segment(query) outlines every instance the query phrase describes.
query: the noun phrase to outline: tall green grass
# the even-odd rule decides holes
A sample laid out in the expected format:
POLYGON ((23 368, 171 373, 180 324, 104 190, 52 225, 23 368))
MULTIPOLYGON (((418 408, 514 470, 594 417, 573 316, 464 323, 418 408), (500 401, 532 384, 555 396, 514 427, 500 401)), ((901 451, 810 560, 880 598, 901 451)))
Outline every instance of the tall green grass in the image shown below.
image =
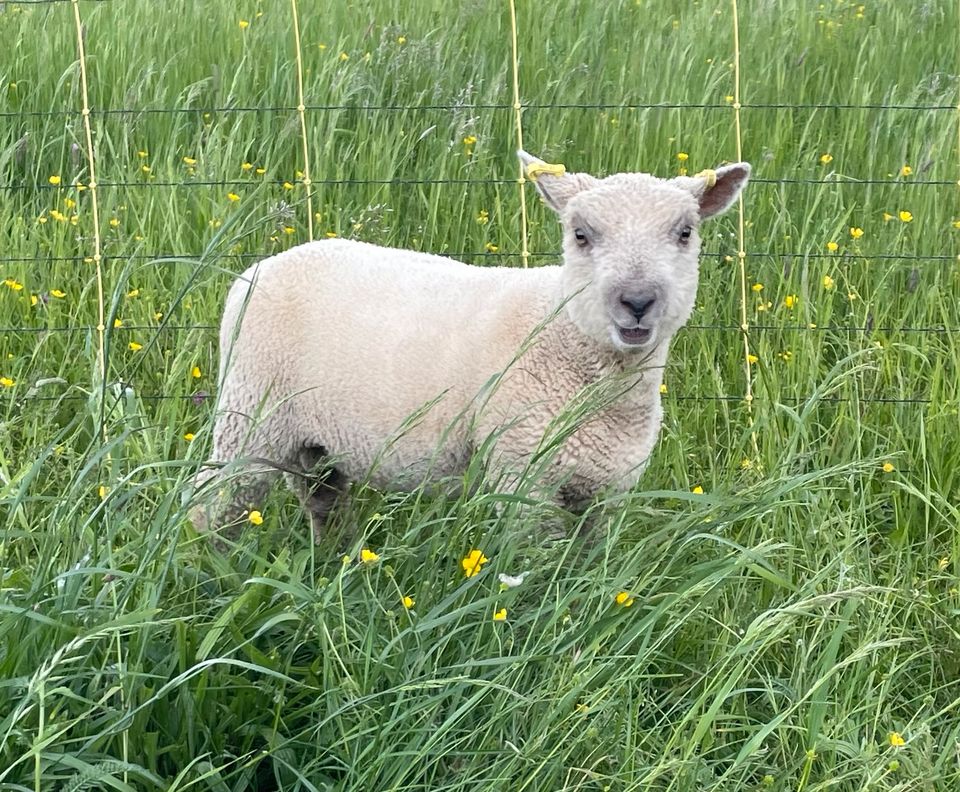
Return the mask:
MULTIPOLYGON (((698 308, 669 362, 663 438, 637 492, 593 507, 565 541, 547 538, 538 513, 506 507, 486 488, 458 498, 359 490, 317 547, 293 499, 276 491, 232 554, 217 554, 186 522, 190 478, 206 454, 215 394, 215 324, 232 273, 307 238, 291 15, 287 3, 81 1, 97 156, 108 322, 106 392, 97 373, 97 313, 90 194, 72 186, 88 180, 71 3, 0 5, 0 179, 5 188, 0 231, 0 393, 0 789, 338 790, 948 790, 960 788, 960 570, 957 340, 958 10, 955 3, 740 2, 744 158, 756 168, 744 202, 754 404, 746 410, 735 215, 706 227, 698 308), (474 548, 490 558, 479 574, 466 578, 460 561, 474 548), (523 585, 503 591, 496 575, 525 572, 523 585), (363 546, 379 554, 373 565, 358 561, 363 546)), ((479 265, 519 265, 520 231, 507 5, 300 3, 316 232, 457 255, 479 265)), ((525 147, 549 160, 590 172, 699 170, 735 157, 731 5, 726 2, 518 4, 525 147)), ((533 264, 556 261, 559 244, 555 219, 528 193, 533 264)))

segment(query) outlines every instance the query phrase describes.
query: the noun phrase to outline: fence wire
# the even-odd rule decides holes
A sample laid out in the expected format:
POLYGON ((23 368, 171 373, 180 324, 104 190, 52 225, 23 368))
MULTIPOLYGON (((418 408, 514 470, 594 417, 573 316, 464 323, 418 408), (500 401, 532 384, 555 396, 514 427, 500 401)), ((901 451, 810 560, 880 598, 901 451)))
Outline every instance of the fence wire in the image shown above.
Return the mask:
MULTIPOLYGON (((519 185, 521 206, 520 251, 433 251, 458 258, 492 260, 561 259, 561 250, 529 251, 523 174, 518 178, 330 178, 310 171, 309 114, 327 112, 401 113, 454 112, 509 112, 515 115, 518 147, 522 147, 523 114, 528 111, 553 110, 613 111, 706 110, 730 113, 736 139, 738 159, 742 157, 742 115, 757 112, 793 112, 840 111, 957 113, 960 143, 960 105, 826 102, 746 102, 741 100, 737 0, 732 0, 734 84, 732 102, 522 102, 520 91, 514 2, 509 1, 513 24, 513 102, 392 104, 388 103, 308 103, 304 101, 302 51, 297 0, 291 0, 298 105, 274 104, 260 106, 222 105, 186 107, 98 107, 87 105, 85 60, 77 0, 0 0, 0 13, 14 6, 73 6, 77 21, 78 60, 83 80, 83 107, 0 112, 2 122, 36 119, 82 121, 87 133, 88 172, 93 173, 95 154, 89 127, 113 118, 135 118, 143 116, 190 116, 295 115, 299 122, 304 177, 296 186, 305 188, 308 237, 313 240, 313 188, 318 186, 407 185, 519 185)), ((746 250, 744 244, 745 210, 740 202, 736 247, 704 249, 703 261, 732 262, 731 277, 737 272, 741 323, 689 323, 681 333, 737 333, 743 338, 744 395, 666 393, 665 398, 680 402, 744 403, 751 428, 753 404, 772 399, 757 392, 751 342, 755 333, 886 337, 902 335, 954 337, 960 328, 943 326, 875 325, 870 317, 862 324, 752 323, 748 317, 750 293, 745 267, 746 262, 764 258, 791 260, 833 260, 846 263, 878 261, 901 262, 914 266, 956 263, 960 257, 948 254, 898 253, 861 254, 848 252, 746 250)), ((105 299, 102 283, 98 296, 99 324, 0 325, 0 334, 64 335, 73 333, 99 335, 101 377, 106 378, 105 348, 113 334, 191 332, 214 334, 218 325, 207 323, 130 324, 108 330, 104 327, 105 299)), ((60 191, 71 186, 88 188, 95 202, 97 190, 139 191, 166 188, 179 191, 203 188, 250 187, 251 180, 206 177, 168 180, 151 179, 90 181, 85 184, 57 185, 27 180, 0 184, 0 189, 9 193, 60 191)), ((159 266, 205 263, 191 253, 175 254, 161 251, 111 254, 109 240, 100 241, 98 228, 94 228, 90 254, 73 256, 11 255, 0 257, 0 264, 36 265, 95 262, 99 280, 107 264, 120 261, 149 263, 159 266)), ((767 187, 828 185, 841 188, 882 186, 898 190, 955 187, 957 182, 944 179, 902 179, 832 173, 822 178, 752 178, 751 186, 767 187)), ((872 396, 855 398, 823 397, 817 401, 832 404, 929 405, 927 397, 872 396)), ((143 401, 188 400, 199 406, 212 397, 206 390, 185 395, 137 394, 143 401)), ((26 399, 43 402, 82 400, 87 396, 68 393, 55 396, 32 393, 26 399)), ((265 254, 240 251, 222 256, 243 261, 261 259, 265 254)), ((802 404, 806 398, 781 394, 775 400, 787 404, 802 404)), ((282 188, 282 182, 265 178, 259 183, 282 188)), ((112 0, 83 0, 84 4, 108 5, 112 0)))

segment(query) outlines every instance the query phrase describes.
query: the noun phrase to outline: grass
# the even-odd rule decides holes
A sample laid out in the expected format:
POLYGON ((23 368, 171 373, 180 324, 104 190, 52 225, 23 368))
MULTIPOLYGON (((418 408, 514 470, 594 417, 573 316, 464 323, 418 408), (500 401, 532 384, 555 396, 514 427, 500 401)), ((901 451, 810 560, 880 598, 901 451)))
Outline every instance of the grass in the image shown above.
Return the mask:
MULTIPOLYGON (((362 489, 340 520, 363 528, 353 542, 337 529, 317 547, 293 500, 279 491, 261 508, 266 522, 229 555, 218 555, 186 522, 190 477, 206 453, 215 393, 215 325, 230 276, 254 260, 308 239, 305 201, 290 7, 284 3, 81 1, 92 106, 95 131, 106 293, 107 378, 100 379, 90 193, 71 186, 87 178, 71 3, 0 5, 0 172, 4 190, 0 303, 0 461, 0 788, 12 790, 796 790, 946 790, 960 788, 960 594, 957 217, 957 4, 741 2, 743 156, 756 167, 744 200, 747 304, 755 401, 746 411, 736 213, 708 226, 697 314, 673 346, 661 444, 638 492, 591 508, 589 536, 548 543, 530 514, 496 509, 489 491, 456 500, 362 489), (491 559, 480 574, 466 579, 459 561, 474 547, 491 559), (524 585, 501 592, 496 575, 527 570, 524 585), (342 563, 364 545, 380 554, 377 564, 342 563)), ((373 2, 300 5, 315 231, 457 255, 480 265, 521 263, 507 5, 373 2)), ((562 3, 518 10, 524 142, 531 153, 589 172, 699 170, 735 156, 731 5, 725 2, 562 3)), ((528 192, 533 264, 556 260, 557 224, 528 192)))

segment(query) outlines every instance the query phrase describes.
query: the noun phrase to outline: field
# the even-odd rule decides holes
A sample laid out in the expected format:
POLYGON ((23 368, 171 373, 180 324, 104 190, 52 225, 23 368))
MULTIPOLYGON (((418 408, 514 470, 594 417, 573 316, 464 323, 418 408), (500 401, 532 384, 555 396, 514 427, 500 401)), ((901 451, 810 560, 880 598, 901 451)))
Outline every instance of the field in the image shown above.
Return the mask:
POLYGON ((301 126, 293 3, 204 0, 0 2, 0 580, 0 790, 711 790, 856 791, 960 789, 960 211, 960 10, 955 2, 622 1, 517 5, 517 48, 524 148, 549 161, 597 174, 639 169, 667 177, 743 157, 755 167, 741 207, 705 227, 698 310, 672 346, 660 447, 638 490, 624 500, 595 503, 568 540, 547 539, 538 516, 483 489, 458 499, 360 489, 317 546, 293 498, 277 489, 231 551, 221 554, 189 526, 190 480, 207 453, 216 396, 216 324, 230 277, 261 257, 326 234, 449 254, 479 265, 524 265, 520 189, 526 189, 530 267, 558 260, 558 223, 518 175, 509 2, 299 3, 304 114, 301 126), (468 578, 461 562, 474 549, 490 560, 468 578), (523 585, 503 590, 497 575, 524 573, 523 585), (97 189, 92 190, 86 119, 90 123, 97 189))

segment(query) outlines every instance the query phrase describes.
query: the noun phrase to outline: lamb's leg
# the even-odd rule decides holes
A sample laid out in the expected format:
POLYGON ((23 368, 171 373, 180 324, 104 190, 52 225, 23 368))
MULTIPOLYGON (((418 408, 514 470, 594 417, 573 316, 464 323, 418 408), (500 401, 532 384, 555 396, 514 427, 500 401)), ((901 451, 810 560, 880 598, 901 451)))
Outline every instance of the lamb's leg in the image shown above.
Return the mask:
MULTIPOLYGON (((213 450, 209 466, 199 472, 194 481, 197 492, 197 503, 190 512, 191 521, 198 531, 208 532, 226 540, 235 541, 247 523, 245 519, 252 511, 261 510, 270 488, 278 477, 281 468, 291 463, 284 443, 271 442, 271 421, 259 422, 238 412, 224 411, 216 419, 213 432, 213 450)), ((221 542, 217 542, 221 550, 226 546, 221 542)))
POLYGON ((341 494, 346 490, 347 480, 336 468, 332 467, 325 448, 321 446, 312 445, 303 447, 299 453, 299 469, 303 472, 289 473, 285 476, 288 486, 297 496, 310 521, 315 543, 320 542, 327 519, 341 494))

